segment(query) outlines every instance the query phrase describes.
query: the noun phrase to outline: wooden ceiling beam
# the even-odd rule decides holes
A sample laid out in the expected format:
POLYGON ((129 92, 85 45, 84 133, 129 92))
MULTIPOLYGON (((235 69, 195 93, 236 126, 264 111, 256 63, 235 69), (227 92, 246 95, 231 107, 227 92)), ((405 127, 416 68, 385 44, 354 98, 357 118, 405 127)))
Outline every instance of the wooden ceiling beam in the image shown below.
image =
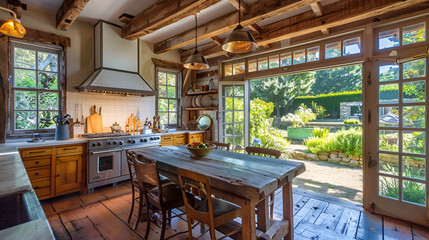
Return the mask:
MULTIPOLYGON (((282 1, 276 0, 265 0, 263 1, 257 1, 250 5, 247 14, 242 16, 242 20, 241 22, 243 26, 248 26, 256 23, 268 18, 272 17, 306 6, 320 0, 286 0, 282 1)), ((237 12, 234 12, 220 17, 198 27, 198 41, 202 40, 225 33, 230 32, 237 26, 238 22, 237 12)), ((154 44, 154 52, 158 54, 176 49, 181 48, 190 44, 194 41, 195 34, 195 30, 190 30, 183 33, 176 35, 165 40, 154 44)))
POLYGON ((321 32, 325 35, 329 34, 329 29, 327 28, 323 28, 322 27, 321 32))
MULTIPOLYGON (((243 14, 247 14, 249 10, 248 11, 249 7, 248 4, 243 0, 241 0, 241 13, 243 14)), ((239 10, 239 0, 229 0, 230 3, 238 10, 239 10)))
POLYGON ((255 23, 256 24, 252 24, 248 26, 250 30, 257 34, 261 34, 262 32, 262 30, 260 26, 255 23))
MULTIPOLYGON (((428 2, 427 0, 385 0, 381 1, 377 0, 361 0, 357 2, 354 0, 342 0, 342 1, 324 6, 324 15, 319 17, 315 17, 312 11, 300 14, 262 27, 263 34, 254 35, 258 45, 263 46, 272 43, 279 42, 286 39, 290 39, 331 28, 340 26, 360 21, 364 19, 373 18, 387 13, 396 11, 428 2)), ((215 51, 223 51, 216 46, 213 46, 200 51, 206 58, 215 57, 223 54, 215 51)))
POLYGON ((214 37, 210 37, 212 41, 218 45, 218 46, 222 46, 224 42, 225 41, 221 38, 217 36, 212 36, 214 37))
POLYGON ((318 3, 314 3, 310 4, 310 6, 312 10, 315 15, 316 16, 318 17, 323 15, 322 7, 320 3, 321 2, 316 2, 318 3))
POLYGON ((89 1, 90 0, 64 0, 63 4, 59 10, 56 15, 56 29, 66 31, 78 17, 85 6, 89 1))
POLYGON ((158 0, 153 6, 143 11, 133 18, 131 22, 123 26, 121 30, 122 39, 123 38, 131 40, 137 39, 187 17, 193 15, 198 12, 220 1, 221 0, 158 0))

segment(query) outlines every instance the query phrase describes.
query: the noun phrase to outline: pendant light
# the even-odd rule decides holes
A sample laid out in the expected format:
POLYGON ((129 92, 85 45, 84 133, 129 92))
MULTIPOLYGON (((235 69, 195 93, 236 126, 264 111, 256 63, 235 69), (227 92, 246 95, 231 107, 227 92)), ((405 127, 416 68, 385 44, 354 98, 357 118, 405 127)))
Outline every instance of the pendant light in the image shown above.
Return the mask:
POLYGON ((24 27, 22 26, 20 21, 17 17, 15 13, 11 10, 6 8, 0 7, 0 11, 1 10, 11 13, 13 16, 10 18, 9 18, 7 22, 3 24, 0 28, 0 32, 6 35, 19 38, 23 38, 26 33, 26 31, 24 27))
POLYGON ((241 22, 241 0, 239 0, 239 23, 237 27, 230 33, 222 47, 223 50, 232 53, 247 53, 255 51, 259 48, 254 38, 251 34, 251 33, 242 27, 241 22))
POLYGON ((196 14, 195 15, 195 49, 194 53, 190 56, 188 57, 183 66, 188 69, 199 70, 210 68, 205 58, 198 52, 197 47, 197 21, 199 13, 196 14))

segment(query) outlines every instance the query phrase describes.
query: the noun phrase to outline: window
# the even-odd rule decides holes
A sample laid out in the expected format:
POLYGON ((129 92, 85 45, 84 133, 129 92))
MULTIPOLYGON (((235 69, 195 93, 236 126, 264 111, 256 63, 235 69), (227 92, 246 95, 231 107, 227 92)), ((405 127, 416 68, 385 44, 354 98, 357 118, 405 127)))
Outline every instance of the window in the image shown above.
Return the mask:
POLYGON ((360 37, 358 37, 349 39, 343 41, 343 56, 351 55, 353 54, 357 54, 361 52, 361 48, 360 37))
POLYGON ((305 63, 306 61, 306 53, 305 49, 301 49, 303 50, 298 50, 293 52, 293 64, 298 64, 305 63))
POLYGON ((315 47, 308 48, 307 51, 307 61, 309 62, 318 61, 320 58, 320 48, 319 46, 315 46, 315 47))
POLYGON ((341 55, 341 43, 339 40, 338 42, 330 43, 325 45, 325 59, 333 58, 342 56, 341 55))
POLYGON ((237 63, 233 64, 233 75, 236 75, 245 73, 245 62, 239 62, 241 63, 237 63))
POLYGON ((279 67, 279 55, 272 55, 274 56, 270 56, 269 59, 269 67, 270 69, 279 67))
POLYGON ((225 65, 224 68, 224 73, 225 71, 224 75, 227 76, 232 76, 232 66, 230 63, 229 65, 225 65))
POLYGON ((426 40, 425 37, 425 22, 421 22, 423 23, 413 24, 415 25, 406 26, 402 28, 402 44, 405 45, 420 42, 422 42, 426 40))
POLYGON ((12 42, 11 47, 11 59, 13 63, 11 71, 12 79, 10 105, 11 113, 11 120, 10 129, 12 133, 46 132, 56 127, 52 117, 61 112, 62 87, 61 66, 60 61, 62 61, 61 47, 50 47, 43 45, 28 44, 17 42, 12 42))
POLYGON ((379 33, 379 48, 380 50, 383 49, 400 46, 399 45, 399 29, 392 29, 394 30, 390 30, 382 32, 379 33))
POLYGON ((269 69, 268 68, 268 58, 266 57, 262 58, 259 58, 258 61, 258 71, 263 70, 269 69))
POLYGON ((158 70, 157 75, 157 88, 158 92, 157 101, 157 114, 160 118, 161 123, 168 125, 168 127, 177 127, 179 122, 180 115, 180 111, 179 102, 180 96, 178 76, 178 72, 171 71, 165 70, 158 70))
POLYGON ((254 72, 257 71, 257 59, 252 59, 254 60, 249 60, 248 63, 248 69, 249 67, 248 71, 250 72, 254 72))
POLYGON ((281 55, 281 66, 288 66, 292 65, 292 53, 290 52, 282 54, 281 55))

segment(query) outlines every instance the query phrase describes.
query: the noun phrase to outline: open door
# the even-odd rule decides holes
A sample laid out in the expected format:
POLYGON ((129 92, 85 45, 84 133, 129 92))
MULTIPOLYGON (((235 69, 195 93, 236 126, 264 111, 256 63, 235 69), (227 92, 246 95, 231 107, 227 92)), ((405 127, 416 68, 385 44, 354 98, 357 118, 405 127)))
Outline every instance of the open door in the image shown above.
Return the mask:
POLYGON ((372 211, 422 225, 429 226, 427 214, 428 169, 427 165, 428 155, 428 106, 427 95, 428 91, 427 70, 428 59, 423 58, 397 65, 393 62, 378 61, 373 64, 372 75, 372 82, 368 89, 370 94, 369 108, 370 121, 368 131, 369 136, 367 144, 367 177, 366 183, 368 191, 366 195, 369 199, 372 211))

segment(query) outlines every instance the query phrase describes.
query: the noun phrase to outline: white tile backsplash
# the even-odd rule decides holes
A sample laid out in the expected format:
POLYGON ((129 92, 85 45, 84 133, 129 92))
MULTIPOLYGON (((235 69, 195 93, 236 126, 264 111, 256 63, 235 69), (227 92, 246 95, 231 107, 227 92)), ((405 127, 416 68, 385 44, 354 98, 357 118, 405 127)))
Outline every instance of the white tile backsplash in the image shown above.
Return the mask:
MULTIPOLYGON (((75 119, 75 103, 79 104, 79 120, 81 115, 81 105, 82 103, 84 119, 85 118, 90 115, 90 106, 96 105, 98 113, 100 105, 102 109, 103 126, 106 131, 110 131, 110 127, 113 123, 118 122, 124 130, 124 128, 128 117, 132 114, 136 115, 140 113, 140 118, 142 125, 147 117, 148 117, 150 121, 155 114, 155 96, 144 97, 134 96, 128 96, 126 97, 122 96, 108 95, 85 93, 67 92, 67 112, 75 119)), ((80 127, 75 129, 75 133, 83 133, 84 128, 80 127)))

